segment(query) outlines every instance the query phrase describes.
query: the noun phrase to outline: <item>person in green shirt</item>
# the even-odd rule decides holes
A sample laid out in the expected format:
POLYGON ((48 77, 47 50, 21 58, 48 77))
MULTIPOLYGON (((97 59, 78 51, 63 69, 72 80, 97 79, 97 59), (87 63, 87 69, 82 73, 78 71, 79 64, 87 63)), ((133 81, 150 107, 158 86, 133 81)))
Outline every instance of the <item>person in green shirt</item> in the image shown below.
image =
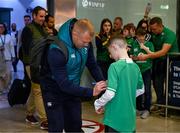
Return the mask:
POLYGON ((108 49, 110 53, 110 57, 114 59, 117 62, 112 63, 109 68, 108 71, 108 86, 104 94, 98 99, 94 102, 96 112, 99 114, 103 113, 103 111, 105 111, 104 115, 104 119, 103 122, 105 126, 105 132, 135 132, 136 128, 136 96, 138 96, 144 93, 144 88, 142 76, 139 68, 137 64, 133 62, 133 60, 128 56, 127 49, 127 45, 126 41, 122 38, 118 37, 114 37, 110 42, 108 48, 108 49))
POLYGON ((138 58, 140 60, 145 60, 150 58, 153 59, 153 66, 152 73, 153 85, 156 93, 157 99, 157 103, 160 104, 164 104, 165 102, 165 94, 164 85, 166 74, 166 55, 171 52, 179 52, 179 49, 177 43, 177 39, 175 33, 171 30, 163 25, 162 19, 158 17, 155 17, 150 20, 150 29, 152 33, 152 37, 151 40, 154 45, 155 52, 151 52, 153 53, 139 55, 138 58))
POLYGON ((134 41, 135 31, 136 28, 135 27, 133 23, 130 23, 126 24, 123 28, 123 36, 125 39, 127 43, 129 48, 131 48, 132 45, 134 41))
POLYGON ((154 47, 151 41, 146 41, 146 36, 147 32, 146 30, 142 28, 138 28, 136 31, 136 38, 133 44, 132 45, 131 52, 129 52, 133 55, 130 55, 135 62, 139 67, 141 71, 145 87, 145 93, 142 95, 138 97, 137 97, 136 101, 137 107, 137 111, 139 111, 141 118, 145 119, 146 118, 148 117, 150 113, 151 101, 151 73, 152 63, 152 59, 148 59, 144 61, 137 60, 137 56, 140 54, 144 54, 154 52, 154 47))

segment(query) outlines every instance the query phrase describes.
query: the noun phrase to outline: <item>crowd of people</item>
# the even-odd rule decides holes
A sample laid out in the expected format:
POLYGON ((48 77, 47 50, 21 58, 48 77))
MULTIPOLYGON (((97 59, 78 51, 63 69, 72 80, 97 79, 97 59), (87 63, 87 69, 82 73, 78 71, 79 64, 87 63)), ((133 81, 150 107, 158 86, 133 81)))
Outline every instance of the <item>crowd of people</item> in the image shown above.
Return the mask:
POLYGON ((123 19, 117 16, 112 24, 111 19, 105 18, 101 21, 100 30, 95 36, 95 43, 97 50, 96 58, 93 53, 93 46, 92 42, 95 32, 93 25, 89 19, 79 19, 73 18, 68 20, 62 25, 58 31, 54 27, 54 17, 48 13, 43 7, 38 6, 33 9, 32 16, 24 15, 24 22, 25 28, 17 30, 15 23, 12 23, 10 35, 8 34, 6 25, 0 22, 0 89, 2 92, 5 88, 9 88, 11 84, 12 75, 11 71, 17 72, 16 65, 19 59, 23 62, 26 73, 31 80, 31 91, 26 104, 26 116, 25 120, 33 125, 40 123, 40 129, 48 129, 49 132, 74 132, 83 132, 81 128, 82 124, 81 111, 81 97, 89 97, 98 96, 98 99, 94 101, 95 111, 99 114, 104 113, 104 118, 103 122, 105 126, 105 132, 136 132, 136 115, 138 114, 143 120, 150 115, 152 102, 152 91, 151 80, 155 90, 158 104, 165 104, 165 93, 164 86, 166 71, 166 55, 170 52, 179 52, 175 33, 164 25, 160 17, 154 17, 150 19, 145 18, 141 19, 136 27, 133 23, 128 23, 123 26, 123 19), (67 58, 58 46, 51 43, 46 54, 46 61, 43 65, 42 73, 43 77, 38 80, 33 76, 38 72, 34 68, 30 66, 30 54, 33 43, 37 40, 49 36, 57 36, 59 41, 67 48, 68 54, 67 58), (84 87, 80 86, 80 81, 82 73, 85 67, 87 67, 95 80, 97 84, 92 88, 84 87))

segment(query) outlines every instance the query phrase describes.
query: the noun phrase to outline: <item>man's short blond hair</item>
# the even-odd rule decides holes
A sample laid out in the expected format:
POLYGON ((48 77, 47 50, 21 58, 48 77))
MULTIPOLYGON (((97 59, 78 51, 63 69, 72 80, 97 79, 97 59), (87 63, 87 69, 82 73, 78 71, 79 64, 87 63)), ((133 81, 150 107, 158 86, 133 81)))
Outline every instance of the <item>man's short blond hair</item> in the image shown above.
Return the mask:
POLYGON ((75 22, 74 26, 74 30, 80 34, 82 33, 89 32, 90 36, 93 37, 94 35, 94 27, 90 20, 89 20, 85 18, 81 19, 80 19, 76 22, 75 22))

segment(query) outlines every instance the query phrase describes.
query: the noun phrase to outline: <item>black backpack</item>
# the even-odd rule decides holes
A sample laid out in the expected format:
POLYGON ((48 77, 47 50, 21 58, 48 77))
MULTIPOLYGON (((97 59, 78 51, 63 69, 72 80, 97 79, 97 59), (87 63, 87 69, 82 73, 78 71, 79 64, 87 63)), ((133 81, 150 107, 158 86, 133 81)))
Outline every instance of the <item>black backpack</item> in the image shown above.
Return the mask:
POLYGON ((31 80, 36 83, 39 83, 40 77, 41 75, 40 74, 43 63, 42 62, 47 56, 47 51, 49 47, 49 45, 53 43, 54 44, 58 46, 62 51, 64 54, 66 58, 67 61, 68 59, 68 53, 67 48, 62 41, 63 40, 59 40, 57 36, 47 36, 49 37, 45 37, 38 40, 34 42, 30 51, 30 68, 31 80))

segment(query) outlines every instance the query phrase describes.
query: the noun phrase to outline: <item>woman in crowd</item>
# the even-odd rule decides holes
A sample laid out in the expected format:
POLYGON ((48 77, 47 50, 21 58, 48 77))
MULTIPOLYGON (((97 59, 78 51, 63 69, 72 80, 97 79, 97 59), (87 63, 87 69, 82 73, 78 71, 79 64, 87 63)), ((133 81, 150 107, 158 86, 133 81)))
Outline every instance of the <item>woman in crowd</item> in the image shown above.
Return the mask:
POLYGON ((5 24, 4 23, 0 23, 0 70, 1 68, 0 73, 0 91, 3 91, 3 89, 8 88, 10 84, 11 80, 12 61, 15 59, 14 46, 13 42, 12 41, 11 37, 8 33, 7 35, 7 29, 5 24))
POLYGON ((137 26, 137 29, 141 28, 147 31, 146 32, 145 40, 148 41, 151 39, 151 36, 149 28, 149 20, 143 19, 141 20, 140 20, 137 26))
POLYGON ((107 47, 108 42, 112 34, 112 23, 108 18, 104 18, 101 22, 100 31, 95 37, 96 44, 97 50, 97 60, 98 64, 100 67, 102 71, 104 78, 107 79, 107 71, 109 67, 112 62, 112 59, 110 59, 109 54, 107 47))

